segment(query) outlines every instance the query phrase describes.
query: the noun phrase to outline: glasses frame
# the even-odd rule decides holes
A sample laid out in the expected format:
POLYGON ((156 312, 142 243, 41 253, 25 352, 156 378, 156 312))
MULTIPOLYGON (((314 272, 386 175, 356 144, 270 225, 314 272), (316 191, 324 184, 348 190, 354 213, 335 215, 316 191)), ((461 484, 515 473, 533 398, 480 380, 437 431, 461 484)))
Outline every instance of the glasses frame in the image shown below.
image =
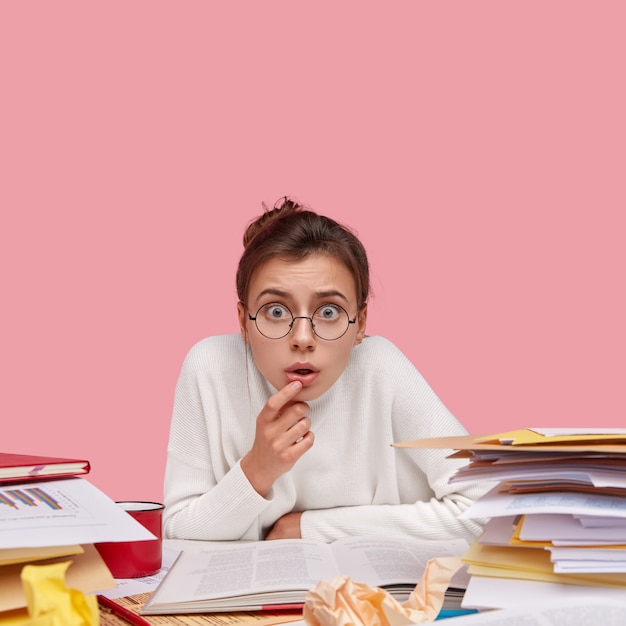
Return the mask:
POLYGON ((337 337, 332 339, 328 339, 319 335, 315 329, 315 324, 313 320, 315 313, 322 308, 330 304, 323 304, 315 309, 312 316, 294 316, 291 310, 285 304, 279 304, 288 311, 292 318, 291 322, 289 324, 289 328, 286 333, 278 337, 270 337, 261 331, 257 323, 257 318, 261 310, 271 304, 276 304, 274 303, 270 303, 260 306, 253 317, 247 309, 247 313, 249 320, 254 322, 257 330, 261 335, 271 340, 278 340, 283 338, 290 334, 293 329, 294 324, 297 319, 306 319, 310 321, 312 330, 316 337, 325 341, 336 341, 345 335, 348 331, 351 324, 355 324, 358 318, 358 314, 351 320, 349 314, 342 306, 334 304, 330 305, 342 310, 346 315, 348 323, 344 331, 337 337))

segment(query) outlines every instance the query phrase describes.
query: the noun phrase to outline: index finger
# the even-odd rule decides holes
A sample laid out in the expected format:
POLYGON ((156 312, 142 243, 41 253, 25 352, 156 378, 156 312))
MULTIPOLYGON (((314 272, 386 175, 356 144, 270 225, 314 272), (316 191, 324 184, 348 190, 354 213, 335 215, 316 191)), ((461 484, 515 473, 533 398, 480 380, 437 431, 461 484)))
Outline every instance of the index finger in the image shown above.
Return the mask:
POLYGON ((302 388, 302 383, 299 381, 292 381, 286 385, 275 394, 268 399, 266 406, 270 411, 271 415, 267 416, 271 419, 275 418, 276 416, 285 405, 295 398, 295 397, 302 388))

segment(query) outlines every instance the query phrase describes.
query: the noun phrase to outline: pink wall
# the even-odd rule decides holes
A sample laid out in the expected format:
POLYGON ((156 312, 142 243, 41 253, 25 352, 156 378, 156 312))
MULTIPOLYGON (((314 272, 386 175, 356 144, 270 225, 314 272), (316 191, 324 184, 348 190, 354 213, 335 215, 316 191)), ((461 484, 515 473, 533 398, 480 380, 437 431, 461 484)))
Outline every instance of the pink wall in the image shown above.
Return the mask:
POLYGON ((234 276, 244 225, 268 203, 287 193, 356 228, 370 251, 375 293, 370 310, 370 333, 386 334, 406 352, 469 431, 480 433, 526 426, 625 426, 624 373, 626 301, 624 240, 626 129, 624 6, 623 2, 493 2, 181 2, 4 2, 0 7, 0 190, 2 450, 84 456, 92 461, 91 481, 116 499, 159 499, 173 392, 181 361, 191 345, 207 334, 236 331, 234 276))

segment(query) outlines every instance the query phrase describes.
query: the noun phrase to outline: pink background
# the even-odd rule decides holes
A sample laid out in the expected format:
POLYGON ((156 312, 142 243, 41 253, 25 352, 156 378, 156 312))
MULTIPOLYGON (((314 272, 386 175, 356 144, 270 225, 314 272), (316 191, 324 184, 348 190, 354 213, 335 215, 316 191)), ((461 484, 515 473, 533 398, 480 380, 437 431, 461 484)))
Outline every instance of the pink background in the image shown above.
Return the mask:
POLYGON ((234 280, 244 226, 268 203, 287 193, 355 228, 370 252, 374 286, 369 332, 388 336, 402 348, 470 432, 482 433, 528 426, 623 426, 626 337, 625 245, 624 240, 626 124, 624 2, 541 2, 105 2, 3 2, 0 6, 0 190, 2 450, 86 457, 92 462, 91 481, 115 499, 161 499, 166 444, 175 383, 187 349, 205 335, 237 331, 234 280))

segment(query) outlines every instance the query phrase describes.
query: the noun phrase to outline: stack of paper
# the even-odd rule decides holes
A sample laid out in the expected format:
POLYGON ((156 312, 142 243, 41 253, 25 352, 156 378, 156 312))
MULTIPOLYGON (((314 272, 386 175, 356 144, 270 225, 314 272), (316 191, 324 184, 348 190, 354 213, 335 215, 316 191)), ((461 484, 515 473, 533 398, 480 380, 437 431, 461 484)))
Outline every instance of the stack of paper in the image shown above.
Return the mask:
POLYGON ((129 541, 153 539, 153 535, 107 496, 82 477, 42 481, 30 480, 0 484, 0 606, 0 622, 8 611, 25 610, 27 600, 22 587, 21 572, 26 563, 38 564, 71 561, 66 578, 67 586, 89 593, 115 587, 115 581, 93 544, 104 541, 129 541))
POLYGON ((468 459, 468 464, 456 472, 449 482, 493 482, 495 486, 462 514, 461 518, 487 520, 482 534, 464 556, 471 578, 463 605, 478 608, 500 608, 539 600, 542 594, 568 593, 563 588, 605 597, 624 593, 626 586, 626 430, 610 429, 538 429, 534 428, 480 437, 451 437, 396 444, 400 447, 426 447, 449 448, 457 450, 451 457, 468 459))

